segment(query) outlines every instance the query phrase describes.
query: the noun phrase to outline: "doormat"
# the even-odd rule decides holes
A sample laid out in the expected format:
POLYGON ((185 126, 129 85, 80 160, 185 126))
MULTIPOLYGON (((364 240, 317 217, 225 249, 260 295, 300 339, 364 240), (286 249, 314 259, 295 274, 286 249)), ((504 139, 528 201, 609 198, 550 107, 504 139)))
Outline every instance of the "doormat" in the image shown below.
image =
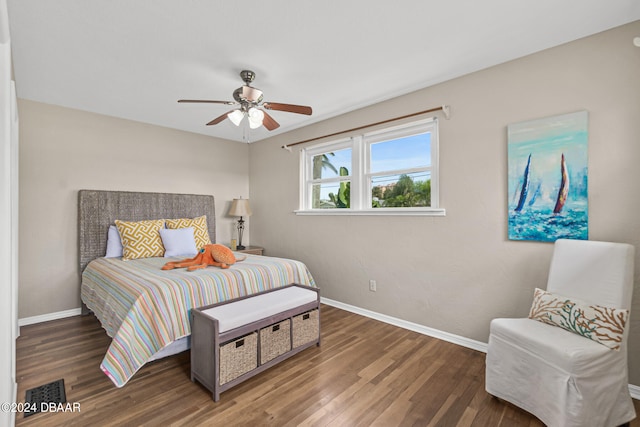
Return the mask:
POLYGON ((43 404, 53 403, 58 404, 66 403, 66 397, 65 393, 64 378, 35 388, 30 389, 26 391, 24 418, 40 412, 43 404))

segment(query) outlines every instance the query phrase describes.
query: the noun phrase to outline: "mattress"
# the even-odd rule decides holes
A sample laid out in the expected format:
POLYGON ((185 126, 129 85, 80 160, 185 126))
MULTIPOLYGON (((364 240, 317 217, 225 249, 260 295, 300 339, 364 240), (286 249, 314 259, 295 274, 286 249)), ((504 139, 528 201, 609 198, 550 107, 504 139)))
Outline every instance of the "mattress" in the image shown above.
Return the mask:
POLYGON ((176 258, 151 258, 123 261, 119 258, 99 258, 90 262, 82 274, 81 298, 85 305, 93 311, 108 335, 113 339, 101 365, 101 369, 117 387, 122 387, 144 364, 153 359, 154 355, 175 341, 190 335, 189 311, 194 308, 296 283, 302 285, 315 287, 315 283, 305 264, 299 261, 281 258, 252 255, 246 255, 246 259, 226 269, 211 267, 190 272, 184 269, 161 270, 162 265, 176 258))

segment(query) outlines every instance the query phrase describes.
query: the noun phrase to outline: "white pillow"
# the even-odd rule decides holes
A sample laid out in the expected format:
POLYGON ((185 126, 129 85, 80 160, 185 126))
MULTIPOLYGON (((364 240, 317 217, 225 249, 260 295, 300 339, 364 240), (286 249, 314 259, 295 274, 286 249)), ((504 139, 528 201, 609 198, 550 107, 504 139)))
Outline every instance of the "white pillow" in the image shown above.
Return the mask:
POLYGON ((119 257, 123 257, 123 247, 120 235, 115 225, 109 225, 106 253, 105 258, 119 257))
POLYGON ((165 250, 164 257, 175 257, 179 256, 186 257, 192 257, 196 255, 198 251, 196 247, 193 227, 186 227, 188 228, 168 229, 160 229, 160 234, 165 250))
POLYGON ((534 292, 534 300, 530 311, 529 318, 548 324, 560 327, 568 331, 600 343, 614 350, 619 350, 623 341, 623 337, 629 314, 629 310, 612 307, 593 305, 579 300, 573 299, 536 288, 534 292))

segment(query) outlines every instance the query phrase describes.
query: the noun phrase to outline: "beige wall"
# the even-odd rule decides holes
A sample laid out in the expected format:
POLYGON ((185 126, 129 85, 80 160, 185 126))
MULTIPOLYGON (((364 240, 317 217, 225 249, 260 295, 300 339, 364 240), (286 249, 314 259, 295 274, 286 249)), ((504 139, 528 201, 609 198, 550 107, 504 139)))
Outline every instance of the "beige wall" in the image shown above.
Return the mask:
POLYGON ((268 255, 295 257, 307 263, 325 297, 476 340, 487 342, 490 319, 501 316, 527 316, 534 288, 545 286, 552 246, 548 243, 508 241, 507 234, 507 124, 581 110, 589 111, 589 239, 627 242, 636 246, 636 282, 631 321, 630 370, 632 384, 640 385, 640 162, 640 78, 640 50, 632 45, 632 38, 640 35, 640 21, 625 26, 504 64, 277 137, 250 145, 250 174, 252 209, 252 243, 265 246, 268 255), (295 216, 299 197, 299 149, 290 153, 278 147, 285 144, 441 105, 451 105, 451 120, 440 120, 441 207, 446 208, 446 217, 295 216), (378 292, 368 292, 368 279, 377 279, 378 292))
POLYGON ((23 318, 62 311, 80 307, 77 241, 77 190, 90 189, 211 194, 216 197, 217 237, 220 243, 229 243, 233 219, 225 217, 232 199, 239 196, 248 197, 248 145, 129 121, 20 99, 20 163, 19 260, 20 264, 19 317, 23 318))

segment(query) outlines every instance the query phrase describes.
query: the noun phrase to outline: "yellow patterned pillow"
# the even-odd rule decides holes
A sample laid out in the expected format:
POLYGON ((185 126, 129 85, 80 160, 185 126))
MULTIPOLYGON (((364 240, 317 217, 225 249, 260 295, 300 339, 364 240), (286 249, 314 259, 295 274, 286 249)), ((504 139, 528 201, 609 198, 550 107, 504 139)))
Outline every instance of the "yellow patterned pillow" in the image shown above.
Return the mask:
POLYGON ((151 257, 162 257, 165 251, 159 231, 160 229, 164 228, 165 220, 150 220, 134 222, 116 220, 115 223, 122 240, 123 248, 123 260, 128 260, 151 257))
POLYGON ((193 227, 196 246, 198 250, 202 248, 206 245, 212 243, 208 231, 207 218, 205 214, 204 216, 194 218, 170 219, 166 220, 166 227, 169 229, 175 229, 193 227))

